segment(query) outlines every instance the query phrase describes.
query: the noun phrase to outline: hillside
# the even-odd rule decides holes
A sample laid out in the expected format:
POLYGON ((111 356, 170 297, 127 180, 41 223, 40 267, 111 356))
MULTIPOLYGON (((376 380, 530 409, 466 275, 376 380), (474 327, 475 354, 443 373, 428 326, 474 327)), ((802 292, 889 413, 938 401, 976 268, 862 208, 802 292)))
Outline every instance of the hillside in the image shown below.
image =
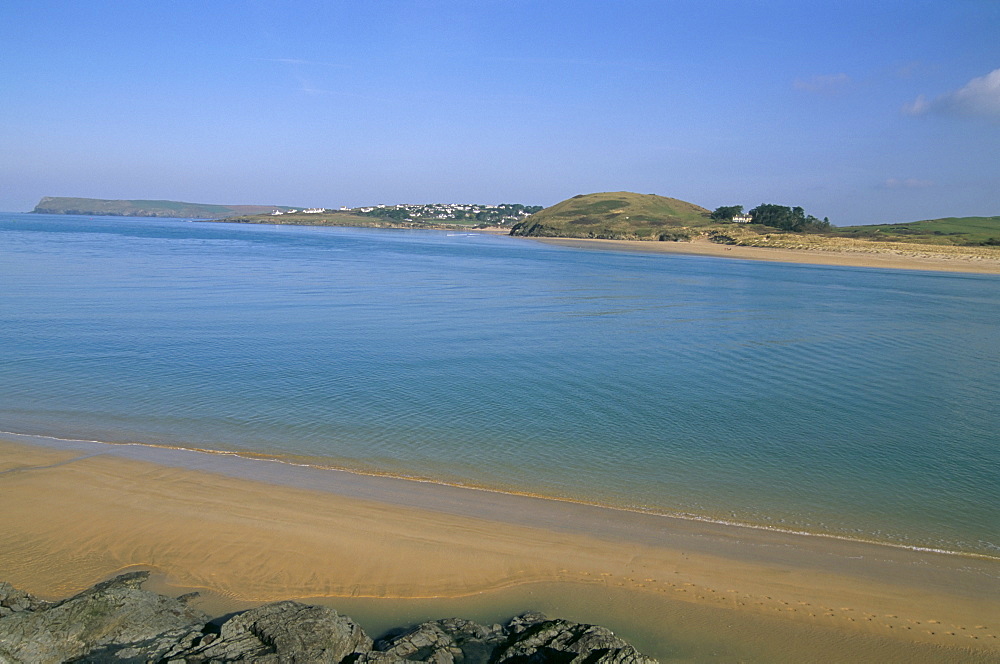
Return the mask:
POLYGON ((512 228, 511 235, 542 237, 559 237, 613 239, 685 240, 691 237, 690 228, 714 225, 707 209, 681 200, 650 194, 639 194, 628 192, 608 192, 576 196, 531 215, 512 228))
POLYGON ((269 213, 275 209, 284 210, 290 209, 283 206, 240 205, 220 205, 191 203, 163 200, 118 200, 60 197, 43 197, 32 212, 42 214, 61 214, 148 217, 162 217, 214 219, 237 215, 269 213))
POLYGON ((983 246, 1000 245, 1000 216, 984 217, 945 218, 904 223, 842 227, 834 229, 831 234, 837 236, 891 242, 914 242, 932 244, 970 246, 983 246))

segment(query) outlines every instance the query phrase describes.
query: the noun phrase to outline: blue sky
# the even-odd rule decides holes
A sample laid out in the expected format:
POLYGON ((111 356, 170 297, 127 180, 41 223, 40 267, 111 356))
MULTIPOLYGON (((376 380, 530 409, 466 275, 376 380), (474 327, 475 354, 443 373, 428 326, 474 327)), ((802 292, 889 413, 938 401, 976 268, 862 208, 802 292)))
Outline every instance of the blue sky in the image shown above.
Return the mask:
POLYGON ((452 202, 551 204, 580 193, 623 190, 672 196, 712 208, 722 205, 797 204, 837 225, 906 221, 943 216, 1000 215, 1000 2, 993 0, 841 2, 763 1, 532 1, 528 0, 293 2, 262 0, 165 3, 7 0, 0 12, 0 210, 25 211, 45 195, 340 207, 377 203, 452 202))

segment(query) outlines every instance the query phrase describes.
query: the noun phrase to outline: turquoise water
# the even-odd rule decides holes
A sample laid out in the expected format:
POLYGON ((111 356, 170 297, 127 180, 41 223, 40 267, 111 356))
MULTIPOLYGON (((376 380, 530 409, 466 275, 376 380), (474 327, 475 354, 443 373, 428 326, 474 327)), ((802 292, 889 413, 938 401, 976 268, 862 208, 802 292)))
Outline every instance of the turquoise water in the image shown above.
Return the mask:
POLYGON ((652 511, 1000 557, 1000 276, 794 265, 694 257, 573 250, 513 238, 442 232, 258 226, 167 220, 0 214, 0 430, 35 435, 230 450, 652 511))

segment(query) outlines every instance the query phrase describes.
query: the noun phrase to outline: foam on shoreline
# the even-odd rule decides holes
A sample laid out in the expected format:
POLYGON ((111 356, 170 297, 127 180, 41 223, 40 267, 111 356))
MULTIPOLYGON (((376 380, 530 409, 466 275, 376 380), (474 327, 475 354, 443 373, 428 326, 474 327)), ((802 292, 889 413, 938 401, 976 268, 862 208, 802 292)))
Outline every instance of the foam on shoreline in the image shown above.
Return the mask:
POLYGON ((346 474, 360 477, 378 478, 508 496, 520 497, 657 517, 763 531, 788 535, 825 538, 858 544, 882 546, 914 551, 1000 562, 1000 557, 978 552, 948 549, 842 535, 834 533, 787 528, 765 524, 715 518, 694 514, 616 505, 510 489, 501 489, 469 483, 449 482, 427 477, 354 468, 307 461, 296 461, 288 457, 270 454, 140 442, 115 442, 73 439, 0 431, 0 437, 27 442, 65 444, 81 443, 116 448, 140 448, 227 457, 241 460, 271 463, 291 467, 346 474))

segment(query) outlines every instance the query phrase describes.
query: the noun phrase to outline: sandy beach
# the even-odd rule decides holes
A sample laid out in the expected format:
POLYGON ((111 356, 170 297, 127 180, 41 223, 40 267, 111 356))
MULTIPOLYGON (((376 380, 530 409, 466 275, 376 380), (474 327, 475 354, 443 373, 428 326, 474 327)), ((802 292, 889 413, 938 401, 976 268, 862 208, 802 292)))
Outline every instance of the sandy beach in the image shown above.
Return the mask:
POLYGON ((878 251, 835 251, 818 249, 792 249, 788 248, 720 245, 701 237, 691 242, 669 242, 560 238, 530 238, 535 241, 565 247, 653 253, 682 254, 736 259, 822 265, 991 274, 1000 274, 1000 259, 986 255, 982 256, 968 255, 958 247, 936 247, 932 245, 899 245, 899 249, 885 249, 878 251))
POLYGON ((278 599, 303 598, 328 604, 375 626, 435 614, 501 619, 501 614, 541 608, 577 620, 604 623, 655 656, 665 658, 715 642, 716 648, 753 661, 823 661, 832 656, 885 661, 995 661, 1000 655, 1000 561, 669 518, 549 500, 173 449, 36 440, 7 435, 0 445, 1 579, 46 599, 63 598, 125 569, 153 569, 163 589, 205 591, 205 602, 229 610, 278 599))

